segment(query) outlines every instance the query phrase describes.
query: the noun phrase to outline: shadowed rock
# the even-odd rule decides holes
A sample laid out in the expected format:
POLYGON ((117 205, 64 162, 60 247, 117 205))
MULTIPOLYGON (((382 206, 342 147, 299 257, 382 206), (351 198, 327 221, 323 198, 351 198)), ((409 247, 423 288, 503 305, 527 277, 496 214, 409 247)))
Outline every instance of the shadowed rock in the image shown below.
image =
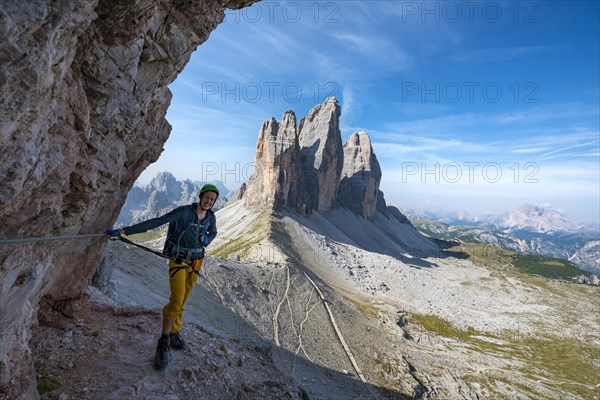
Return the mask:
POLYGON ((368 133, 362 132, 353 133, 344 145, 344 162, 339 189, 339 200, 340 204, 365 217, 372 217, 377 210, 377 202, 380 191, 379 186, 382 176, 380 167, 372 148, 368 133))
POLYGON ((307 116, 299 122, 298 127, 302 170, 305 182, 307 195, 306 204, 308 208, 323 212, 330 210, 336 201, 340 176, 343 165, 343 153, 339 123, 341 112, 338 100, 332 97, 310 110, 307 116))

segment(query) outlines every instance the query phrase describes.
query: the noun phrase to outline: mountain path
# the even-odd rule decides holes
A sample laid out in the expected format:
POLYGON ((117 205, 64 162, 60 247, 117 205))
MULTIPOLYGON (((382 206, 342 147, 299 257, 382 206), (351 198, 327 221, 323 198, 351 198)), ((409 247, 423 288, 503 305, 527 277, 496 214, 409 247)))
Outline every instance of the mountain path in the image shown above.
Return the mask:
MULTIPOLYGON (((275 344, 280 347, 281 345, 279 338, 279 316, 281 309, 281 307, 286 300, 288 300, 288 296, 290 285, 290 279, 289 266, 286 265, 286 287, 280 302, 277 305, 273 314, 272 318, 273 322, 274 338, 275 344)), ((289 317, 291 318, 292 313, 289 317)), ((293 320, 292 325, 293 327, 293 320)))

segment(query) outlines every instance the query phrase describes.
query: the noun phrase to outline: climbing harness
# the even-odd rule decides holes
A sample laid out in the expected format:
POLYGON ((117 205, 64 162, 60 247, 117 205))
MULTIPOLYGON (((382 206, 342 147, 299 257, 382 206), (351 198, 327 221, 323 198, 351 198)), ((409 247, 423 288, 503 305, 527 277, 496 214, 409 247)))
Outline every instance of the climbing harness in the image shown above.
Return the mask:
POLYGON ((169 271, 170 277, 174 277, 179 270, 185 270, 186 274, 193 273, 197 274, 199 277, 200 273, 200 267, 197 271, 195 268, 196 260, 192 261, 191 265, 184 263, 180 263, 180 265, 173 266, 169 268, 169 271))
MULTIPOLYGON (((185 269, 189 273, 190 267, 193 273, 200 274, 194 269, 195 260, 204 258, 205 252, 204 246, 196 248, 187 248, 180 245, 181 238, 191 229, 194 228, 195 234, 203 238, 206 234, 208 226, 207 220, 208 214, 203 219, 199 219, 195 210, 190 210, 188 219, 184 225, 180 227, 180 221, 169 222, 166 240, 162 252, 156 251, 134 242, 121 236, 116 237, 111 239, 124 241, 123 242, 137 247, 143 250, 167 259, 173 262, 177 266, 172 266, 169 270, 172 278, 179 270, 185 269)), ((210 186, 207 190, 214 191, 210 186)))

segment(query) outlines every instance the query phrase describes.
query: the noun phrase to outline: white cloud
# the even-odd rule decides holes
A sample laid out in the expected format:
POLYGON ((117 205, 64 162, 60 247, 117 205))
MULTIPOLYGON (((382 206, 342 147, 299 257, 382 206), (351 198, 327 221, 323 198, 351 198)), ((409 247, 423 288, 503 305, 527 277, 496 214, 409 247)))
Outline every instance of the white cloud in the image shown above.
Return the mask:
POLYGON ((569 146, 557 149, 543 154, 536 158, 542 160, 540 159, 548 158, 548 156, 558 153, 562 153, 568 150, 579 148, 585 146, 593 145, 597 145, 599 144, 598 140, 595 140, 595 141, 569 146))

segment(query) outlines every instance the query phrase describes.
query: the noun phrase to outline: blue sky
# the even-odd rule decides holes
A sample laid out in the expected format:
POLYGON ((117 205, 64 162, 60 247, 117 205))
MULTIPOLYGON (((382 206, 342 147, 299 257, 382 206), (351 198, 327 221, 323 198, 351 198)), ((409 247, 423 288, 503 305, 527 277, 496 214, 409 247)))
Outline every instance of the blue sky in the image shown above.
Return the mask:
POLYGON ((344 141, 356 130, 368 131, 383 172, 381 187, 389 204, 439 210, 463 210, 475 213, 500 213, 525 203, 550 206, 584 222, 598 222, 600 205, 599 72, 599 2, 595 1, 432 1, 308 1, 264 1, 244 10, 227 12, 225 21, 193 55, 190 62, 170 87, 174 96, 166 118, 174 127, 161 158, 144 172, 138 182, 145 185, 158 171, 171 171, 178 179, 221 180, 234 190, 251 175, 258 130, 262 122, 273 116, 279 121, 283 112, 292 109, 300 119, 311 108, 333 94, 342 104, 341 132, 344 141))

